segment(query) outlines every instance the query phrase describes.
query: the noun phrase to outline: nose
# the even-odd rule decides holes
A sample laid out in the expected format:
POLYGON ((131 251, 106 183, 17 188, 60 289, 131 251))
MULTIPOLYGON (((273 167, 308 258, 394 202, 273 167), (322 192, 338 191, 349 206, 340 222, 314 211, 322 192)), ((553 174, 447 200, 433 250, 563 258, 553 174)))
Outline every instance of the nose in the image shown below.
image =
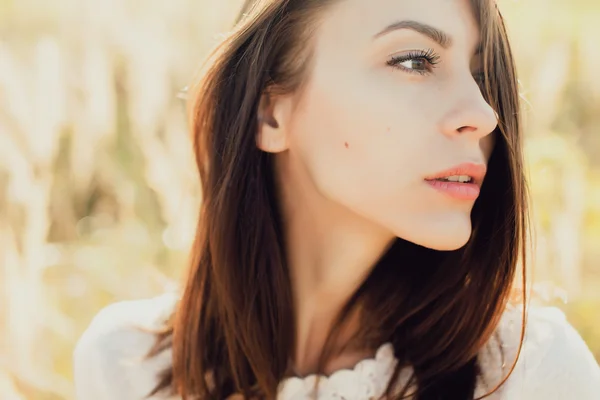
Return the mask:
POLYGON ((498 117, 496 112, 487 102, 483 96, 479 87, 472 76, 469 73, 469 78, 463 80, 454 87, 451 91, 452 95, 447 98, 451 99, 448 107, 440 122, 440 131, 449 136, 466 135, 476 140, 478 140, 492 133, 498 124, 498 117))

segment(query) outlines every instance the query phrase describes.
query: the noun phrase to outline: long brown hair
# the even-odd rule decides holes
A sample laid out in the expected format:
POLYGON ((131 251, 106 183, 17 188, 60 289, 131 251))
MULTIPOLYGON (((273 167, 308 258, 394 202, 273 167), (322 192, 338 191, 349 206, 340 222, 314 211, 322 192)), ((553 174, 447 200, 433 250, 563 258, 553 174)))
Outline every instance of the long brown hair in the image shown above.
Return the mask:
MULTIPOLYGON (((182 296, 149 356, 171 348, 173 357, 172 365, 162 373, 151 395, 167 390, 184 398, 222 399, 239 392, 246 398, 276 398, 278 383, 286 376, 290 355, 295 343, 295 316, 274 178, 272 156, 256 148, 257 110, 261 94, 268 90, 283 92, 299 90, 311 66, 310 36, 321 10, 334 0, 247 0, 234 28, 210 54, 196 85, 191 88, 189 108, 190 126, 202 188, 202 204, 188 274, 182 296)), ((398 238, 341 310, 325 345, 318 372, 332 354, 331 343, 360 303, 361 329, 353 339, 369 346, 391 341, 399 362, 388 387, 389 393, 402 368, 412 366, 417 399, 473 399, 478 371, 477 355, 493 333, 506 306, 520 259, 525 284, 527 231, 526 186, 523 169, 518 86, 513 58, 502 18, 493 0, 471 0, 471 8, 480 25, 485 77, 481 92, 499 116, 495 147, 489 161, 487 178, 472 211, 472 237, 464 247, 455 251, 434 251, 398 238), (397 268, 402 264, 418 264, 418 268, 397 268)), ((408 383, 398 398, 407 394, 408 383)))

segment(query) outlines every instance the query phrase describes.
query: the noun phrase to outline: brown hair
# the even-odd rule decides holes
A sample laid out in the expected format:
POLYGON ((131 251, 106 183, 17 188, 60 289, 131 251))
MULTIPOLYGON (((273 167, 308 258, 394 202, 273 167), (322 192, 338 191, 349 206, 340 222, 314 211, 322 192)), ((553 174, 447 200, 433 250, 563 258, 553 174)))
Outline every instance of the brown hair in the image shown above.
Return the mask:
MULTIPOLYGON (((202 186, 202 203, 185 289, 174 312, 149 356, 170 348, 173 355, 172 366, 163 372, 151 395, 167 390, 186 398, 222 399, 239 392, 246 398, 276 398, 278 383, 286 376, 290 354, 295 342, 295 317, 273 173, 272 156, 256 148, 257 110, 261 94, 268 90, 286 92, 299 89, 310 71, 311 51, 308 44, 320 11, 334 0, 247 0, 234 28, 209 56, 197 84, 192 88, 189 109, 192 138, 202 186)), ((434 251, 398 238, 343 308, 324 348, 320 366, 332 355, 331 342, 360 303, 361 330, 354 338, 356 342, 374 346, 388 341, 393 344, 399 362, 388 388, 389 395, 402 367, 413 366, 416 399, 473 399, 478 371, 477 355, 493 333, 506 306, 520 259, 524 284, 527 235, 526 184, 523 171, 518 88, 515 68, 503 20, 493 0, 471 0, 471 6, 481 31, 485 78, 481 92, 499 116, 496 144, 489 161, 488 175, 472 211, 473 235, 464 247, 455 251, 434 251), (400 264, 418 263, 420 268, 396 268, 400 264)), ((407 394, 408 384, 398 398, 407 394)))

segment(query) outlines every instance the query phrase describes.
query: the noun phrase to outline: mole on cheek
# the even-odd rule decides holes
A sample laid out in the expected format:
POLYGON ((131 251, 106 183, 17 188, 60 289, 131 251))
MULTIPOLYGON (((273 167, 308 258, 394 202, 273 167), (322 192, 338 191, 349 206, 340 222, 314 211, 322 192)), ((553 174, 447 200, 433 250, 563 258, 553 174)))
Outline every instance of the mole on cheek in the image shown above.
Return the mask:
POLYGON ((345 142, 344 144, 346 148, 349 148, 349 146, 348 142, 345 142))
POLYGON ((391 130, 392 129, 388 126, 386 130, 386 131, 388 134, 391 130))

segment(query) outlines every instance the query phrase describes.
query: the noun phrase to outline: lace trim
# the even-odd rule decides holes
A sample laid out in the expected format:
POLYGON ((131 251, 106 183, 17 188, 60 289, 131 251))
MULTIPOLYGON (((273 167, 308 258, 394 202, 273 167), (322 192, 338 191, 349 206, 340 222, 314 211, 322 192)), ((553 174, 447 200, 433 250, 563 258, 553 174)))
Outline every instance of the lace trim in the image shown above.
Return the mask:
MULTIPOLYGON (((305 377, 292 377, 284 378, 280 383, 278 391, 278 400, 297 400, 316 397, 327 399, 335 398, 354 399, 364 399, 383 394, 397 364, 392 343, 386 342, 378 348, 374 357, 361 360, 351 369, 347 368, 338 370, 329 376, 317 374, 312 374, 305 377), (319 379, 318 387, 314 387, 319 379)), ((402 388, 408 380, 410 371, 402 370, 398 382, 402 388)))

